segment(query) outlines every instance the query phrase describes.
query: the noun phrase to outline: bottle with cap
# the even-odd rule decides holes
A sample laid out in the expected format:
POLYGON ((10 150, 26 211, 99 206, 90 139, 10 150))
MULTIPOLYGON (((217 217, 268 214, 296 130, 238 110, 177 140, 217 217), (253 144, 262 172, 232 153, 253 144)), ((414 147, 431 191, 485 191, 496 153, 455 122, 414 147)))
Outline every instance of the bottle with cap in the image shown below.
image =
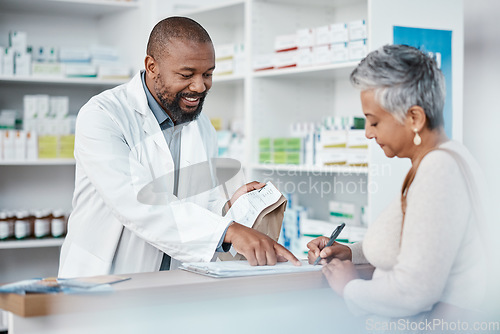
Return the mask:
POLYGON ((16 212, 15 229, 15 238, 18 239, 24 239, 30 236, 31 234, 31 230, 29 212, 25 210, 20 210, 16 212))
POLYGON ((0 240, 5 240, 11 237, 12 235, 10 234, 11 230, 10 225, 11 222, 6 211, 0 211, 0 240))
POLYGON ((64 236, 66 232, 66 218, 63 210, 57 209, 52 212, 51 231, 52 236, 56 238, 64 236))
POLYGON ((14 238, 15 234, 15 222, 16 218, 15 211, 11 210, 7 211, 6 210, 7 216, 7 218, 9 222, 9 236, 12 238, 14 238))
POLYGON ((48 210, 36 210, 34 213, 35 218, 34 225, 34 236, 37 238, 41 238, 49 236, 50 234, 51 223, 50 218, 50 211, 48 210))

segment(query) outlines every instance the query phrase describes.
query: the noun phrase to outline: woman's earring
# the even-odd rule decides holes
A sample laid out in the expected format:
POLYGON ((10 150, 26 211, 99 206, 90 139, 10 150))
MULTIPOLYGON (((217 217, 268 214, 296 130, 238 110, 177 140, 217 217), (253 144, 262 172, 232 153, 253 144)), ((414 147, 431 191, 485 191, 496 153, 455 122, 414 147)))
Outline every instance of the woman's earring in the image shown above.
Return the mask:
POLYGON ((416 146, 419 146, 421 144, 422 140, 418 133, 418 129, 415 128, 414 130, 415 134, 413 141, 416 146))

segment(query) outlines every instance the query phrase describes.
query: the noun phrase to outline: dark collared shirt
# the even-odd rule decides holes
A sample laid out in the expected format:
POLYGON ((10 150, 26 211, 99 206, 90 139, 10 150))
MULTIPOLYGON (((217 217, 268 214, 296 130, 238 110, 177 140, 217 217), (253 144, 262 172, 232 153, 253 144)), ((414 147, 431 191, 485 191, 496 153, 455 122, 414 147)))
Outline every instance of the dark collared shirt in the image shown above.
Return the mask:
MULTIPOLYGON (((148 104, 159 124, 170 150, 174 164, 174 190, 173 194, 177 197, 178 189, 180 157, 181 138, 181 134, 184 124, 175 126, 172 120, 155 99, 147 87, 145 81, 145 71, 141 71, 141 76, 143 87, 147 98, 148 104)), ((169 256, 165 253, 160 270, 168 270, 170 266, 170 258, 166 259, 169 256)), ((224 244, 225 247, 222 246, 225 235, 225 231, 218 245, 216 251, 223 252, 228 250, 228 245, 224 244)))

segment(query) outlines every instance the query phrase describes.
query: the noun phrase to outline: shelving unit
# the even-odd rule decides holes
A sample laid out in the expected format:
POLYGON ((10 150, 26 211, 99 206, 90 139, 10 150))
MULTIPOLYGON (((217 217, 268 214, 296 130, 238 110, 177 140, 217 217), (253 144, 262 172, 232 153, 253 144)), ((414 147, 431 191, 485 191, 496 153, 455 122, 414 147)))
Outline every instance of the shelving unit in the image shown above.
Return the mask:
POLYGON ((140 4, 137 0, 128 1, 106 0, 45 0, 41 1, 37 0, 2 0, 1 8, 6 11, 11 11, 41 14, 54 14, 74 16, 98 17, 115 13, 120 11, 124 11, 137 8, 140 4))
MULTIPOLYGON (((206 102, 205 112, 211 117, 218 116, 245 118, 247 174, 248 179, 280 181, 283 186, 318 182, 326 184, 366 184, 365 188, 352 193, 333 191, 327 194, 299 193, 300 204, 313 208, 314 218, 328 220, 328 200, 342 200, 354 202, 358 207, 368 205, 370 209, 367 221, 372 222, 394 197, 398 195, 402 181, 409 167, 408 161, 386 158, 381 149, 372 141, 369 146, 369 167, 362 168, 261 165, 256 163, 258 150, 257 140, 261 137, 289 136, 288 129, 291 122, 304 121, 318 121, 325 116, 362 116, 359 93, 350 86, 349 75, 359 61, 352 61, 321 66, 300 67, 253 72, 252 61, 256 55, 273 52, 275 35, 292 33, 301 28, 311 28, 323 25, 365 19, 368 27, 368 51, 374 50, 385 44, 393 43, 392 30, 393 25, 454 30, 453 51, 453 77, 459 81, 453 87, 453 100, 454 128, 460 130, 462 104, 456 97, 460 96, 462 75, 463 29, 460 6, 451 0, 432 1, 426 0, 417 4, 409 0, 313 0, 306 3, 299 0, 243 0, 220 2, 210 7, 198 1, 199 7, 175 14, 191 17, 201 23, 211 35, 214 43, 239 43, 244 40, 247 59, 246 70, 243 81, 237 88, 231 85, 222 85, 221 77, 214 78, 212 92, 206 102), (230 110, 223 115, 219 109, 230 110), (444 12, 450 13, 445 17, 439 14, 444 12)), ((160 9, 156 21, 171 14, 160 9)), ((454 131, 454 138, 460 140, 460 131, 454 131)))
POLYGON ((129 80, 118 79, 120 80, 114 79, 86 78, 65 78, 53 77, 55 78, 47 77, 25 76, 0 76, 0 84, 13 84, 17 83, 32 84, 39 84, 60 85, 89 86, 95 86, 112 87, 126 82, 129 80))
MULTIPOLYGON (((371 207, 369 221, 373 221, 392 198, 398 195, 403 177, 409 165, 406 161, 387 159, 375 143, 371 143, 369 149, 369 167, 362 168, 261 165, 257 164, 257 142, 260 137, 288 136, 289 123, 300 121, 316 121, 325 116, 362 116, 358 92, 352 89, 348 77, 358 61, 353 61, 328 65, 254 72, 251 65, 256 55, 272 52, 275 35, 292 33, 301 28, 314 27, 332 23, 366 19, 368 27, 368 49, 373 50, 392 41, 392 29, 393 25, 453 30, 453 92, 454 138, 461 140, 461 102, 463 51, 463 25, 460 19, 461 10, 455 0, 327 0, 237 0, 211 2, 199 1, 200 7, 179 13, 172 13, 173 2, 157 0, 126 1, 92 0, 1 0, 0 5, 0 45, 7 45, 8 29, 26 31, 29 43, 34 45, 75 46, 98 44, 113 45, 123 52, 123 61, 136 71, 142 67, 147 39, 153 25, 161 19, 175 14, 191 17, 203 25, 211 35, 215 45, 231 43, 245 43, 246 69, 241 75, 214 76, 214 84, 204 106, 205 113, 212 117, 243 120, 245 124, 246 145, 244 167, 247 179, 272 180, 284 185, 317 184, 328 186, 355 184, 377 185, 362 191, 346 192, 331 190, 326 194, 310 192, 298 195, 301 204, 313 208, 313 218, 328 220, 326 210, 329 200, 344 200, 371 207)), ((0 207, 49 206, 53 204, 69 209, 74 183, 74 160, 25 162, 0 162, 0 207)), ((107 88, 121 84, 123 80, 77 79, 46 79, 31 77, 0 77, 0 108, 22 110, 22 95, 30 94, 66 95, 70 97, 70 109, 74 114, 92 96, 107 88)), ((32 248, 22 249, 3 249, 0 258, 0 281, 18 279, 17 274, 4 274, 9 265, 2 263, 8 256, 12 269, 18 253, 23 260, 32 255, 32 248)), ((58 249, 55 245, 44 247, 54 257, 58 249)), ((45 266, 52 276, 55 267, 51 266, 45 266)), ((26 271, 19 271, 19 275, 29 276, 26 271)), ((184 7, 187 2, 178 0, 184 7)), ((37 275, 47 273, 42 270, 37 275)))
MULTIPOLYGON (((23 31, 27 33, 28 45, 36 46, 43 45, 50 46, 89 47, 95 45, 109 45, 118 49, 123 56, 121 61, 126 64, 130 64, 131 69, 141 66, 137 53, 130 49, 143 43, 142 29, 131 27, 127 20, 142 22, 143 15, 150 10, 142 7, 143 2, 139 0, 126 1, 104 0, 1 0, 0 5, 0 46, 8 46, 8 36, 9 30, 23 31)), ((41 159, 34 161, 0 161, 0 210, 36 209, 49 208, 70 211, 75 179, 75 159, 41 159)), ((114 87, 127 81, 120 79, 78 78, 22 76, 0 76, 0 109, 8 109, 17 110, 22 116, 23 106, 23 96, 29 94, 47 94, 53 96, 69 96, 69 112, 74 115, 88 99, 106 89, 114 87)), ((57 238, 37 239, 1 241, 0 245, 0 283, 35 277, 56 275, 59 261, 59 249, 64 239, 57 238)))
POLYGON ((60 247, 64 241, 64 238, 47 238, 43 239, 34 239, 14 240, 0 241, 0 250, 5 249, 22 249, 33 248, 56 247, 60 247))
POLYGON ((0 166, 52 166, 63 165, 63 166, 67 165, 74 166, 75 164, 75 160, 73 159, 38 159, 40 160, 26 161, 0 161, 0 166))
POLYGON ((292 175, 295 173, 309 173, 319 175, 324 175, 343 174, 350 175, 354 174, 358 175, 366 175, 369 171, 367 167, 334 166, 318 166, 296 165, 268 164, 255 164, 250 167, 254 170, 265 172, 265 171, 288 172, 292 175))

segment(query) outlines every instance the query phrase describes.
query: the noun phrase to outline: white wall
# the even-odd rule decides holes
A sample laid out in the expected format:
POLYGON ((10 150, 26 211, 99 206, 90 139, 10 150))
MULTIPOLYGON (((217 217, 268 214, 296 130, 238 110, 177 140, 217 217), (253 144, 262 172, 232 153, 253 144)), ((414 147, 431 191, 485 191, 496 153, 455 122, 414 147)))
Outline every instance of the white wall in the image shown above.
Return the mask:
MULTIPOLYGON (((464 130, 463 142, 477 159, 486 175, 491 196, 491 202, 495 205, 500 204, 500 179, 498 166, 500 162, 499 132, 500 120, 500 105, 497 98, 500 93, 500 64, 499 60, 500 48, 500 39, 498 35, 498 19, 500 15, 500 1, 494 0, 465 0, 464 18, 465 22, 464 41, 465 49, 464 54, 464 130)), ((495 221, 500 224, 497 213, 495 221)))
MULTIPOLYGON (((465 0, 464 33, 464 117, 463 142, 480 163, 487 178, 490 195, 489 202, 491 210, 491 217, 494 229, 493 234, 495 239, 500 232, 500 221, 498 212, 494 212, 500 203, 500 179, 498 166, 500 162, 499 132, 500 120, 500 107, 497 101, 500 93, 500 64, 499 60, 500 48, 500 39, 498 35, 498 19, 500 15, 500 1, 494 0, 465 0)), ((498 302, 500 295, 500 287, 497 282, 500 275, 500 267, 497 257, 500 252, 500 246, 497 242, 491 255, 490 267, 493 274, 490 273, 489 299, 491 304, 489 308, 493 312, 500 315, 500 306, 498 302)))

